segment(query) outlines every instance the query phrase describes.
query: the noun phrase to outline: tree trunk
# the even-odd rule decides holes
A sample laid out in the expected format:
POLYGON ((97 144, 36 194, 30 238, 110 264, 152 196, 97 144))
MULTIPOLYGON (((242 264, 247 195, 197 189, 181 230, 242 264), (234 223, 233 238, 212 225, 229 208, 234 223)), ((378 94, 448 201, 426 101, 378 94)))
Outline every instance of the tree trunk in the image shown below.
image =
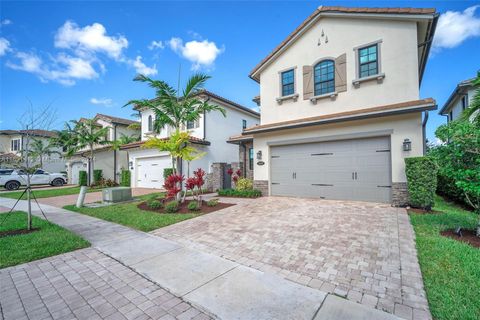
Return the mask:
POLYGON ((90 160, 89 177, 89 185, 92 186, 94 182, 93 180, 94 166, 94 161, 93 157, 94 157, 93 145, 90 145, 90 160))
MULTIPOLYGON (((182 159, 178 157, 176 158, 177 166, 177 174, 181 176, 182 174, 182 159)), ((176 200, 181 202, 182 199, 181 198, 182 194, 181 193, 182 190, 183 192, 183 186, 182 182, 179 182, 179 187, 181 191, 178 193, 176 197, 176 200)))

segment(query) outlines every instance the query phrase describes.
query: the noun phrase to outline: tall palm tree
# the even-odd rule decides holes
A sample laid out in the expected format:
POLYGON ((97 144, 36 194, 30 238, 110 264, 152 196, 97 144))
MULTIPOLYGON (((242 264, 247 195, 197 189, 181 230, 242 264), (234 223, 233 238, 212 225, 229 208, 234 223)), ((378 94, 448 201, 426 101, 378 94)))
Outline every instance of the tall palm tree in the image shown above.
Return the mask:
POLYGON ((106 145, 112 143, 105 138, 109 130, 109 127, 102 127, 93 119, 84 119, 80 121, 73 120, 71 121, 74 126, 74 130, 76 137, 77 145, 76 149, 79 150, 79 149, 88 148, 89 152, 89 156, 87 158, 89 162, 89 169, 88 176, 89 186, 93 183, 92 175, 94 171, 94 152, 95 146, 100 145, 106 145))
POLYGON ((74 129, 67 121, 64 125, 64 129, 55 131, 56 135, 52 140, 53 144, 58 147, 61 147, 65 157, 71 157, 78 149, 78 138, 76 133, 74 129))
MULTIPOLYGON (((145 83, 155 90, 156 97, 153 99, 130 100, 125 106, 132 105, 138 108, 147 108, 152 110, 156 116, 153 125, 154 131, 158 133, 164 128, 168 126, 172 127, 177 134, 187 122, 191 122, 198 121, 202 114, 214 111, 220 112, 226 117, 226 110, 219 106, 210 104, 208 100, 204 101, 199 99, 198 95, 204 88, 205 84, 211 77, 201 73, 198 73, 191 76, 188 80, 184 89, 180 91, 175 89, 166 82, 161 80, 154 80, 142 74, 137 75, 133 80, 145 83)), ((180 168, 182 159, 177 156, 177 168, 180 168)))
POLYGON ((477 74, 477 78, 473 80, 473 84, 474 88, 476 88, 475 94, 468 108, 463 111, 462 116, 463 119, 477 124, 480 125, 480 70, 477 74))
POLYGON ((139 74, 133 80, 146 83, 155 90, 156 96, 154 99, 149 99, 131 100, 124 106, 131 105, 141 108, 149 108, 155 113, 154 129, 157 133, 166 126, 170 126, 176 131, 181 130, 182 126, 190 121, 197 121, 204 112, 219 111, 226 117, 226 112, 224 108, 216 105, 209 104, 208 101, 203 101, 198 98, 198 94, 204 88, 206 81, 211 77, 200 73, 190 76, 184 89, 180 92, 172 87, 167 82, 160 80, 154 80, 146 76, 139 74))
POLYGON ((40 168, 43 168, 43 158, 44 156, 48 156, 48 157, 54 154, 61 155, 61 153, 54 149, 58 147, 57 146, 54 142, 55 141, 49 140, 45 141, 45 140, 33 138, 29 148, 30 156, 34 159, 38 159, 40 166, 40 168))

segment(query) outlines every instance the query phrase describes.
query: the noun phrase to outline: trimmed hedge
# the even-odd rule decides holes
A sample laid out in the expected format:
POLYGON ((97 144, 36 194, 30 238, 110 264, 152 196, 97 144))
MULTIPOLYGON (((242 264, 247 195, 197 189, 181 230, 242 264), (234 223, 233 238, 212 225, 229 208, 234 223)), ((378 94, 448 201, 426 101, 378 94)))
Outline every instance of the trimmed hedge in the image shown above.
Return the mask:
POLYGON ((430 210, 434 205, 434 198, 437 185, 437 173, 438 169, 434 160, 428 157, 412 157, 405 159, 407 180, 409 197, 409 202, 412 207, 420 208, 426 210, 430 210))
POLYGON ((121 174, 121 186, 130 187, 131 185, 131 174, 130 170, 128 170, 122 169, 121 174))
POLYGON ((93 183, 96 184, 100 182, 103 178, 103 173, 101 169, 95 169, 93 172, 93 183))
POLYGON ((165 168, 163 172, 163 175, 164 179, 167 179, 167 177, 173 174, 173 168, 165 168))
POLYGON ((250 198, 254 198, 261 197, 262 195, 261 191, 256 189, 246 190, 242 190, 242 191, 234 189, 219 189, 218 191, 218 195, 220 196, 235 197, 250 198))
POLYGON ((87 182, 88 180, 87 176, 87 172, 83 170, 79 171, 79 185, 82 186, 87 186, 87 182))

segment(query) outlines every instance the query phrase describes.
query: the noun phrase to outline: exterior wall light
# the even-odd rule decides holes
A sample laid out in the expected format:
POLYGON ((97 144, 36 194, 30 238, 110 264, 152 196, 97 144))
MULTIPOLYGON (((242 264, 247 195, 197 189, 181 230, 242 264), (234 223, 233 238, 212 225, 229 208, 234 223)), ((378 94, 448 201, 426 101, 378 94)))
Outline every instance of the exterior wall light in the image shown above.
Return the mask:
POLYGON ((411 151, 412 145, 411 147, 411 142, 407 137, 405 140, 404 138, 403 145, 403 151, 411 151))
POLYGON ((129 161, 129 166, 131 169, 132 171, 133 169, 133 161, 129 161))
POLYGON ((262 160, 262 151, 261 150, 257 152, 257 160, 262 160))

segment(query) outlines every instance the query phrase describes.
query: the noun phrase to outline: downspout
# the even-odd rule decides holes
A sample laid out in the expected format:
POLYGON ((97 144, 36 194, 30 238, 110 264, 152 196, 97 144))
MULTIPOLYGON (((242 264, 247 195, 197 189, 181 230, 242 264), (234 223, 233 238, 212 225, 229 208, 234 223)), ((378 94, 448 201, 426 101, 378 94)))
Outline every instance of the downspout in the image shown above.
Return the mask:
POLYGON ((428 111, 425 111, 424 114, 424 118, 422 122, 422 127, 423 145, 423 155, 425 155, 427 151, 426 136, 426 126, 428 119, 429 115, 428 111))
MULTIPOLYGON (((117 151, 118 150, 114 149, 114 165, 113 170, 114 178, 114 182, 117 182, 117 151)), ((117 124, 114 124, 113 129, 113 141, 115 142, 117 139, 117 124)))

